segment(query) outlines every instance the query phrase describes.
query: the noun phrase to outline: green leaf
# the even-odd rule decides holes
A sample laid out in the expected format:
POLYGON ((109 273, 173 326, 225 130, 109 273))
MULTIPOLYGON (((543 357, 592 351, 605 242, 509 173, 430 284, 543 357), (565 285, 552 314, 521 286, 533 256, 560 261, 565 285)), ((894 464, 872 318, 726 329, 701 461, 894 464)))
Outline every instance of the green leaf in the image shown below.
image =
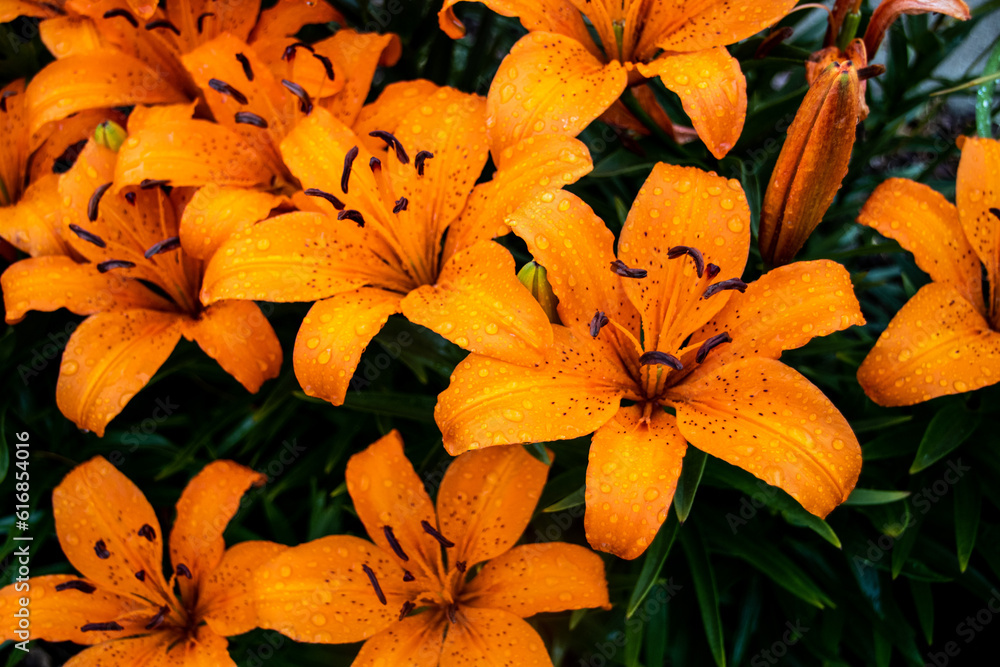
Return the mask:
POLYGON ((542 510, 543 513, 548 513, 557 512, 584 504, 585 500, 585 485, 575 491, 542 510))
POLYGON ((629 600, 626 612, 626 618, 631 618, 642 603, 658 579, 677 534, 679 523, 674 512, 670 512, 667 519, 658 531, 657 535, 645 554, 643 565, 629 600))
POLYGON ((968 477, 958 483, 955 488, 954 505, 955 527, 957 554, 960 572, 965 572, 970 558, 975 545, 981 510, 981 496, 976 477, 968 477))
POLYGON ((855 434, 857 434, 874 431, 883 431, 894 426, 911 421, 914 417, 911 415, 892 415, 861 420, 852 421, 852 428, 855 434))
POLYGON ((917 521, 906 528, 902 534, 893 545, 891 559, 891 572, 893 580, 898 577, 908 560, 916 541, 922 522, 917 521))
POLYGON ((685 552, 691 572, 708 643, 717 667, 725 667, 726 662, 723 633, 719 608, 718 594, 714 574, 705 547, 697 533, 685 531, 681 536, 681 545, 685 552))
POLYGON ((967 440, 979 426, 982 417, 977 413, 971 412, 960 404, 952 404, 939 411, 931 420, 924 434, 909 472, 913 474, 925 469, 951 452, 967 440))
POLYGON ((646 665, 653 666, 666 664, 667 626, 669 604, 659 604, 653 609, 646 623, 653 629, 645 634, 646 655, 646 665))
POLYGON ((907 498, 911 493, 908 491, 895 491, 885 490, 863 489, 855 488, 847 499, 843 504, 856 506, 879 505, 891 503, 907 498))
MULTIPOLYGON (((625 624, 625 636, 624 663, 626 667, 639 667, 639 661, 642 644, 642 639, 645 626, 645 622, 633 622, 625 624)), ((654 628, 654 632, 658 630, 654 628)))
POLYGON ((527 452, 535 458, 549 467, 552 461, 548 451, 542 443, 535 442, 524 445, 527 452))
POLYGON ((778 585, 802 600, 818 608, 836 607, 835 603, 824 593, 808 574, 780 550, 771 544, 758 540, 741 539, 727 535, 720 531, 713 531, 711 538, 716 542, 730 555, 742 559, 767 576, 778 585))
POLYGON ((911 591, 920 626, 928 645, 932 644, 934 616, 934 608, 932 591, 929 583, 915 579, 909 579, 911 591))
MULTIPOLYGON (((993 78, 978 89, 976 100, 976 114, 977 134, 983 138, 992 138, 992 106, 996 85, 997 78, 993 78)), ((1000 75, 1000 40, 995 45, 988 59, 983 71, 984 75, 995 74, 1000 75)))
POLYGON ((708 455, 694 447, 689 447, 683 460, 682 471, 678 481, 674 497, 674 507, 681 525, 686 520, 692 508, 696 492, 702 477, 708 455))

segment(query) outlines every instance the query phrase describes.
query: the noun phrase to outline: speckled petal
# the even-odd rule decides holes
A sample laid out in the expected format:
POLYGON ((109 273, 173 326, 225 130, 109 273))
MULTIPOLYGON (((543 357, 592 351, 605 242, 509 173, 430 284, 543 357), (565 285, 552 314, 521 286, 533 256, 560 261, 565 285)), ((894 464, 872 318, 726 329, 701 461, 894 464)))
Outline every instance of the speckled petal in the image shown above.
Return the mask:
POLYGON ((615 102, 625 88, 628 79, 624 68, 617 60, 605 65, 598 60, 578 41, 561 35, 540 32, 529 34, 519 40, 502 63, 491 85, 487 105, 487 122, 492 152, 497 153, 526 137, 542 134, 557 134, 574 137, 615 102))
POLYGON ((858 222, 873 228, 885 236, 894 239, 905 249, 913 253, 918 266, 929 274, 934 281, 951 285, 982 313, 986 313, 983 303, 982 268, 978 256, 966 237, 958 212, 958 208, 928 186, 905 179, 894 178, 882 183, 873 191, 859 214, 858 222))
POLYGON ((208 626, 201 626, 196 631, 196 637, 186 639, 178 632, 158 632, 139 637, 108 642, 89 648, 70 659, 63 667, 120 667, 124 665, 150 667, 237 667, 228 652, 228 640, 216 634, 208 626))
POLYGON ((1000 218, 989 211, 1000 209, 1000 187, 997 183, 997 175, 1000 171, 1000 142, 992 139, 965 138, 958 171, 956 193, 959 216, 967 237, 986 268, 992 291, 990 310, 992 320, 995 324, 1000 322, 1000 252, 1000 218))
POLYGON ((444 445, 452 455, 487 446, 549 441, 578 437, 593 432, 612 417, 632 382, 624 371, 610 363, 590 337, 580 337, 563 327, 555 326, 552 356, 549 361, 535 368, 514 365, 473 354, 460 363, 452 374, 450 386, 439 396, 434 417, 442 432, 444 445))
POLYGON ((855 486, 861 467, 860 446, 847 421, 823 393, 801 374, 776 360, 757 357, 737 361, 671 389, 669 399, 676 408, 678 428, 691 445, 741 468, 763 480, 786 491, 808 511, 822 518, 847 498, 855 486))
POLYGON ((199 189, 184 209, 180 222, 180 239, 185 252, 200 259, 210 259, 221 244, 237 231, 241 231, 266 218, 272 209, 282 203, 282 197, 270 193, 233 187, 221 187, 210 184, 199 189))
POLYGON ((720 47, 701 51, 665 54, 649 64, 638 63, 636 67, 641 74, 649 78, 659 76, 665 87, 678 95, 699 136, 716 158, 722 159, 736 143, 742 131, 747 109, 746 81, 738 61, 730 55, 725 48, 720 47))
POLYGON ((334 22, 344 25, 348 24, 342 15, 327 2, 312 0, 279 0, 276 4, 262 11, 248 39, 255 51, 271 62, 280 60, 287 38, 295 36, 305 25, 334 22))
POLYGON ((398 128, 403 117, 423 103, 422 102, 441 88, 430 81, 422 79, 392 83, 385 87, 376 100, 361 109, 353 126, 358 137, 372 154, 379 155, 387 148, 381 139, 369 136, 370 132, 379 130, 394 133, 398 128))
POLYGON ((866 394, 877 403, 884 406, 899 406, 916 404, 940 396, 962 393, 997 383, 1000 379, 1000 334, 992 331, 983 316, 952 287, 937 282, 923 287, 893 318, 859 369, 858 379, 866 394))
MULTIPOLYGON (((567 36, 587 45, 596 57, 601 53, 593 43, 581 14, 570 0, 485 0, 484 4, 493 11, 504 16, 517 17, 523 26, 529 31, 540 31, 556 33, 567 36)), ((455 40, 465 36, 465 27, 455 14, 454 6, 464 0, 445 0, 438 14, 440 28, 455 40)))
MULTIPOLYGON (((329 58, 336 69, 343 71, 342 88, 324 81, 322 90, 317 89, 321 104, 346 125, 353 125, 370 91, 377 66, 381 64, 395 64, 401 52, 401 43, 398 36, 392 34, 360 33, 345 27, 337 31, 333 36, 314 45, 316 52, 329 58)), ((307 63, 314 68, 320 62, 313 58, 296 60, 296 76, 299 62, 307 63)))
POLYGON ((183 331, 185 338, 197 342, 202 349, 250 392, 256 392, 266 380, 277 377, 282 363, 282 349, 273 328, 255 302, 230 300, 216 303, 205 309, 197 320, 187 323, 183 331))
POLYGON ((778 21, 796 4, 796 0, 756 0, 752 2, 733 3, 727 0, 681 0, 672 3, 662 2, 649 3, 642 32, 637 49, 639 57, 646 57, 657 47, 670 51, 693 51, 729 45, 747 38, 767 28, 778 21))
POLYGON ((93 315, 78 326, 70 338, 63 354, 56 391, 57 404, 64 415, 83 429, 94 431, 99 436, 103 436, 107 423, 121 412, 135 394, 144 387, 172 352, 181 335, 180 315, 173 313, 136 309, 116 312, 104 312, 93 315))
POLYGON ((598 607, 611 609, 602 558, 589 549, 573 544, 553 542, 520 545, 489 561, 463 590, 463 602, 474 607, 505 610, 523 618, 539 613, 598 607))
POLYGON ((457 615, 457 622, 450 626, 441 655, 440 667, 551 667, 552 663, 541 637, 529 624, 512 613, 496 609, 481 609, 473 607, 461 607, 457 615))
POLYGON ((419 614, 405 618, 367 640, 351 667, 439 667, 447 620, 444 615, 435 611, 425 611, 419 614))
POLYGON ((510 549, 520 538, 533 514, 550 468, 531 455, 520 445, 466 452, 454 460, 445 473, 437 496, 437 513, 440 532, 456 545, 449 552, 449 564, 453 569, 459 560, 468 567, 496 557, 510 549))
POLYGON ((408 319, 432 330, 465 349, 503 361, 526 365, 539 364, 545 359, 553 340, 552 327, 540 305, 517 279, 514 259, 506 249, 491 241, 482 241, 451 257, 442 269, 435 284, 422 286, 408 294, 402 301, 402 310, 408 319))
POLYGON ((211 573, 204 577, 199 591, 198 612, 214 632, 221 636, 232 636, 242 634, 259 627, 252 589, 254 571, 272 558, 287 550, 287 546, 265 541, 250 541, 237 544, 226 551, 220 563, 211 573))
POLYGON ((260 627, 277 631, 297 641, 316 643, 344 643, 361 641, 375 635, 395 623, 404 602, 413 598, 420 592, 415 584, 403 584, 404 572, 386 552, 367 541, 353 536, 340 535, 325 537, 288 549, 257 569, 254 575, 255 599, 260 627), (373 572, 386 599, 386 604, 381 603, 364 566, 373 572))
POLYGON ((677 485, 687 444, 677 428, 675 419, 656 404, 647 419, 643 419, 643 406, 635 405, 621 408, 614 418, 595 432, 590 450, 586 482, 586 502, 585 527, 588 540, 593 548, 632 560, 644 553, 665 520, 677 485))

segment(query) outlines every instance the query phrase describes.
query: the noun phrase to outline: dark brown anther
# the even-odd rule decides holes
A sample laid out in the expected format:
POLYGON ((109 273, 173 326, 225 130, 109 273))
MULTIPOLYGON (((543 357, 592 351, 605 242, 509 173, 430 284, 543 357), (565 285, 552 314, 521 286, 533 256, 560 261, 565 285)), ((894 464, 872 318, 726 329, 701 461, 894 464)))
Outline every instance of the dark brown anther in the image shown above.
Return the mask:
POLYGON ((138 535, 145 538, 149 541, 152 542, 156 540, 156 531, 150 524, 144 524, 137 532, 138 535))
POLYGON ((758 47, 754 55, 755 60, 764 58, 771 53, 774 49, 793 35, 794 31, 792 27, 784 26, 773 31, 764 39, 758 47))
POLYGON ((691 257, 695 264, 697 276, 700 278, 704 275, 705 267, 705 262, 701 252, 694 248, 685 246, 674 246, 668 250, 668 259, 675 259, 687 255, 691 257))
POLYGON ((98 558, 102 559, 107 559, 110 557, 111 553, 107 550, 105 542, 103 540, 99 540, 95 543, 94 550, 98 558))
POLYGON ((650 351, 641 355, 639 360, 641 365, 665 365, 679 371, 683 369, 683 365, 679 359, 667 353, 656 351, 650 351))
POLYGON ((433 537, 446 548, 450 548, 455 546, 455 544, 446 538, 426 520, 421 520, 421 525, 424 531, 433 537))
POLYGON ((110 182, 98 186, 92 194, 88 202, 87 213, 88 219, 92 222, 97 220, 99 203, 102 197, 112 184, 110 182))
POLYGON ((215 17, 215 14, 211 12, 204 12, 198 16, 196 24, 198 33, 201 34, 204 28, 204 22, 205 18, 210 17, 215 17))
POLYGON ((991 208, 990 207, 989 212, 1000 221, 1000 208, 991 208))
POLYGON ((313 57, 320 61, 324 68, 327 78, 333 81, 335 78, 335 72, 331 60, 324 55, 313 52, 313 57))
POLYGON ((408 561, 409 557, 403 550, 396 538, 391 527, 387 525, 382 528, 386 538, 386 539, 394 553, 403 561, 408 561))
POLYGON ((135 264, 132 262, 124 260, 108 260, 97 264, 96 267, 100 273, 105 273, 114 269, 121 269, 134 268, 135 264))
POLYGON ((304 194, 308 196, 321 197, 329 202, 339 211, 343 211, 346 205, 333 195, 324 191, 314 188, 309 188, 304 191, 304 194))
POLYGON ((447 612, 448 617, 450 622, 454 625, 457 621, 458 604, 453 604, 448 607, 447 612))
POLYGON ((194 578, 190 570, 185 564, 181 563, 176 566, 176 574, 179 576, 183 576, 191 580, 194 578))
POLYGON ((611 270, 618 275, 624 277, 638 279, 645 278, 648 274, 647 270, 643 269, 629 268, 622 260, 616 260, 610 264, 611 270))
MULTIPOLYGON (((178 36, 182 35, 180 31, 171 21, 164 19, 157 19, 146 24, 144 28, 148 31, 161 28, 166 28, 178 36)), ((201 31, 199 28, 199 34, 201 31)))
POLYGON ((141 571, 137 571, 134 575, 137 580, 141 581, 145 581, 145 579, 146 575, 144 570, 139 570, 141 571))
POLYGON ((248 101, 247 97, 241 92, 226 82, 213 78, 211 78, 208 84, 210 88, 222 94, 229 95, 241 105, 246 105, 248 101))
POLYGON ((375 573, 373 569, 366 564, 362 564, 362 568, 368 577, 372 586, 374 589, 377 597, 382 605, 387 605, 387 600, 380 586, 375 573))
POLYGON ((353 221, 360 227, 364 227, 365 221, 362 215, 359 211, 352 209, 347 209, 339 212, 337 216, 338 220, 348 219, 353 221))
POLYGON ((77 590, 87 594, 92 594, 96 589, 96 587, 82 580, 72 580, 56 585, 55 590, 59 592, 67 590, 77 590))
POLYGON ((254 74, 249 61, 247 57, 242 53, 237 53, 235 56, 241 65, 244 73, 248 81, 254 81, 254 74))
POLYGON ((138 28, 139 24, 135 17, 128 11, 124 9, 111 9, 103 14, 103 18, 108 19, 118 17, 124 18, 131 24, 133 28, 138 28))
POLYGON ((158 242, 145 251, 144 256, 147 260, 159 254, 179 249, 181 245, 179 237, 173 236, 158 242))
POLYGON ((696 355, 696 362, 701 363, 703 362, 711 350, 720 345, 732 342, 732 339, 727 331, 712 337, 711 337, 704 342, 699 349, 696 355))
POLYGON ((7 98, 16 95, 17 93, 13 91, 4 91, 0 96, 0 111, 7 113, 7 98))
POLYGON ((169 611, 169 606, 161 606, 157 613, 145 627, 146 630, 152 630, 160 627, 163 623, 166 616, 169 611))
POLYGON ((369 132, 369 136, 380 139, 385 142, 388 146, 393 148, 399 161, 403 164, 409 164, 409 157, 401 143, 395 136, 388 132, 380 130, 369 132))
POLYGON ((709 279, 713 279, 719 275, 722 269, 717 265, 713 263, 709 263, 706 267, 706 274, 709 279))
POLYGON ((398 620, 401 621, 415 608, 415 604, 410 601, 405 601, 402 607, 399 615, 398 620))
POLYGON ((408 200, 404 197, 400 197, 395 203, 393 210, 394 215, 399 213, 399 212, 407 210, 408 200))
POLYGON ((136 201, 136 196, 135 192, 130 192, 125 193, 125 198, 129 204, 134 206, 136 201))
POLYGON ((147 179, 142 180, 139 185, 140 189, 146 190, 164 186, 169 186, 169 179, 147 179))
POLYGON ((369 166, 372 172, 375 173, 380 172, 382 167, 381 162, 377 157, 372 157, 369 162, 369 166))
POLYGON ((457 561, 456 564, 456 569, 461 573, 465 573, 467 569, 467 563, 464 561, 457 561))
POLYGON ((297 48, 303 48, 307 50, 311 53, 314 53, 314 48, 306 43, 300 42, 296 42, 286 47, 282 55, 282 60, 291 61, 294 59, 297 48))
POLYGON ((434 155, 428 151, 422 150, 415 155, 414 163, 419 176, 424 176, 424 171, 425 161, 430 158, 434 158, 434 155))
POLYGON ((722 291, 731 290, 736 290, 742 293, 746 291, 748 285, 740 279, 736 278, 732 278, 710 285, 703 294, 702 298, 706 299, 722 291))
POLYGON ((102 248, 106 248, 106 242, 98 236, 85 230, 76 224, 70 224, 69 227, 77 236, 83 240, 93 244, 98 247, 102 248))
POLYGON ((111 631, 119 631, 124 629, 119 623, 111 621, 113 622, 97 623, 88 623, 80 627, 81 632, 87 632, 94 631, 98 632, 111 631))
POLYGON ((885 66, 878 64, 874 64, 858 69, 857 73, 859 81, 864 81, 879 76, 885 72, 886 70, 885 66))
POLYGON ((404 574, 403 579, 404 582, 410 582, 415 580, 415 578, 413 574, 406 570, 404 570, 404 574))
POLYGON ((354 161, 359 153, 358 147, 354 146, 345 154, 344 163, 341 181, 341 186, 343 193, 347 194, 348 192, 349 180, 352 166, 354 161))
POLYGON ((608 325, 610 321, 602 311, 597 311, 592 319, 590 323, 590 334, 593 338, 597 337, 604 326, 608 325))
POLYGON ((298 84, 282 78, 282 85, 298 98, 300 102, 299 109, 307 115, 313 110, 313 104, 307 92, 298 84))
POLYGON ((249 124, 259 128, 268 128, 268 123, 264 118, 254 113, 245 111, 235 112, 235 122, 238 124, 249 124))

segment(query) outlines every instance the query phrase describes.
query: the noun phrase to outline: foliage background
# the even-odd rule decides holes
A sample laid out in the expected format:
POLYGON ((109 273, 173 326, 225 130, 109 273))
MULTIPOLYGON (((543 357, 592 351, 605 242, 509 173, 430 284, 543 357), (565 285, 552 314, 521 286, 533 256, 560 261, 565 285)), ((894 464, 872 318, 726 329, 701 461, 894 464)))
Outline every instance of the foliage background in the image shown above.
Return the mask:
MULTIPOLYGON (((1000 386, 903 409, 881 409, 865 398, 854 378, 858 366, 890 318, 927 278, 897 245, 852 222, 869 191, 891 175, 917 179, 953 198, 957 158, 954 137, 974 132, 974 87, 930 97, 980 75, 995 34, 968 40, 979 22, 996 20, 1000 2, 982 2, 968 23, 943 22, 936 16, 906 17, 891 30, 881 56, 889 71, 869 86, 870 116, 859 129, 851 170, 833 207, 799 259, 831 258, 849 267, 868 325, 815 341, 783 358, 821 387, 851 422, 863 446, 864 465, 856 494, 824 523, 807 514, 790 498, 738 469, 689 449, 677 501, 689 516, 681 526, 674 510, 648 553, 633 562, 605 558, 614 609, 534 617, 557 665, 931 665, 994 664, 1000 643, 1000 616, 988 609, 1000 601, 1000 386), (960 44, 967 55, 950 78, 935 74, 938 64, 960 44)), ((449 459, 431 415, 435 398, 464 352, 427 330, 394 316, 362 358, 358 376, 370 383, 338 409, 302 394, 289 363, 294 335, 309 305, 263 305, 287 351, 283 374, 251 397, 192 343, 183 341, 149 386, 135 397, 102 439, 79 431, 56 409, 54 395, 61 349, 79 319, 65 312, 34 314, 0 334, 0 530, 9 535, 0 547, 0 586, 13 582, 12 452, 15 432, 31 434, 32 575, 70 571, 54 536, 50 491, 75 464, 100 453, 114 462, 144 490, 165 525, 172 523, 174 503, 188 480, 209 461, 228 457, 267 473, 270 479, 228 528, 227 541, 266 539, 292 544, 335 533, 364 534, 342 482, 348 457, 394 427, 403 432, 408 454, 433 494, 449 459)), ((617 234, 640 184, 656 161, 702 166, 741 180, 756 214, 786 128, 805 92, 803 58, 821 46, 824 25, 815 12, 798 12, 782 23, 797 27, 792 39, 763 60, 753 58, 760 37, 733 47, 747 74, 750 100, 747 124, 737 148, 719 163, 698 142, 680 148, 658 138, 621 135, 599 122, 582 135, 594 155, 595 171, 570 188, 591 204, 617 234)), ((455 43, 437 29, 437 2, 366 3, 336 2, 356 27, 396 32, 404 41, 404 58, 393 68, 378 72, 373 97, 386 83, 420 77, 485 95, 499 62, 523 31, 518 23, 471 4, 459 7, 471 34, 455 43)), ((584 544, 582 490, 588 450, 586 440, 551 443, 557 458, 525 541, 563 540, 584 544)), ((348 665, 359 647, 298 645, 272 632, 256 631, 230 641, 231 654, 240 665, 348 665)), ((31 20, 0 26, 0 82, 35 73, 49 59, 31 20)), ((0 664, 59 665, 77 650, 73 645, 34 643, 31 655, 5 649, 0 664)), ((749 282, 764 270, 754 248, 745 279, 749 282)), ((685 120, 675 97, 660 90, 673 118, 685 120)), ((520 264, 528 259, 523 244, 507 239, 520 264)))

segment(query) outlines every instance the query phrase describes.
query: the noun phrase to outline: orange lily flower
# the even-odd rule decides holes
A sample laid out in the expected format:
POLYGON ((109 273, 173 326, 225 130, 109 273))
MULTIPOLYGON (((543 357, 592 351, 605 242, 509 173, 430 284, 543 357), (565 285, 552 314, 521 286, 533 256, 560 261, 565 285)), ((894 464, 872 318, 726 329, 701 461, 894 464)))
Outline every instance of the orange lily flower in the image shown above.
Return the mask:
POLYGON ((566 191, 517 210, 507 221, 548 273, 563 326, 555 326, 554 354, 535 366, 515 365, 474 353, 459 364, 434 411, 446 447, 452 455, 480 447, 573 438, 593 433, 586 483, 586 532, 592 547, 630 559, 643 553, 664 521, 676 487, 687 442, 789 492, 806 510, 823 517, 846 499, 857 480, 862 459, 858 442, 845 418, 810 381, 778 360, 783 350, 798 348, 814 338, 864 322, 846 270, 830 261, 801 263, 774 270, 748 286, 736 277, 744 271, 750 240, 750 212, 740 183, 698 169, 658 164, 639 192, 619 238, 617 259, 613 252, 614 236, 584 202, 566 191))
POLYGON ((3 613, 2 640, 22 640, 14 615, 24 597, 30 601, 30 638, 56 642, 67 641, 90 646, 67 662, 66 666, 163 664, 194 667, 204 665, 236 666, 228 654, 226 636, 242 634, 259 626, 253 608, 249 574, 255 565, 282 552, 287 547, 264 541, 246 542, 226 550, 222 532, 239 507, 240 499, 249 488, 263 484, 267 477, 231 461, 218 461, 208 465, 188 483, 177 504, 177 516, 169 541, 172 568, 169 580, 163 578, 163 544, 161 528, 155 512, 138 487, 100 455, 74 468, 52 493, 56 531, 64 554, 82 575, 51 575, 30 578, 25 584, 13 584, 0 591, 0 609, 3 613))
MULTIPOLYGON (((795 5, 795 0, 766 0, 734 6, 721 0, 669 2, 662 0, 595 1, 584 3, 568 0, 546 0, 539 2, 480 0, 499 14, 517 17, 530 33, 518 42, 501 65, 492 87, 501 93, 489 111, 495 126, 490 129, 511 143, 532 134, 562 132, 574 137, 598 116, 612 108, 628 86, 633 86, 640 104, 666 129, 671 123, 657 103, 652 90, 643 83, 658 76, 665 87, 678 95, 699 136, 715 157, 723 158, 740 137, 747 109, 746 83, 739 64, 724 47, 749 37, 779 20, 795 5), (542 114, 531 101, 550 96, 559 97, 559 103, 542 114), (587 19, 600 39, 595 43, 583 19, 587 19)), ((446 0, 438 16, 442 30, 455 39, 464 36, 464 28, 452 9, 460 0, 446 0)), ((611 112, 618 118, 628 113, 618 104, 611 112)))
MULTIPOLYGON (((87 144, 73 168, 59 179, 59 198, 67 204, 61 213, 63 238, 85 262, 66 255, 35 257, 15 263, 0 276, 9 324, 22 320, 28 310, 52 311, 62 307, 88 318, 72 333, 63 355, 56 396, 60 411, 80 427, 103 435, 106 426, 165 362, 181 336, 195 342, 248 390, 254 393, 266 379, 277 376, 282 356, 280 345, 267 320, 253 302, 228 301, 204 309, 196 298, 201 285, 202 263, 181 250, 176 226, 188 194, 177 188, 168 196, 155 183, 116 194, 109 191, 115 154, 92 143, 87 144), (160 295, 145 286, 144 282, 161 290, 160 295)), ((149 111, 138 107, 132 114, 143 114, 149 111)))
POLYGON ((479 664, 551 665, 547 650, 535 630, 522 619, 540 613, 595 607, 610 608, 603 563, 598 555, 580 546, 558 542, 514 546, 527 526, 544 485, 549 468, 518 446, 466 454, 452 461, 439 486, 436 509, 404 452, 400 435, 395 430, 349 460, 346 473, 347 489, 373 543, 351 536, 329 536, 286 550, 255 571, 256 607, 261 627, 276 630, 300 642, 349 643, 367 639, 353 666, 404 664, 426 667, 479 664))
POLYGON ((970 391, 1000 382, 1000 241, 1000 194, 995 186, 996 174, 1000 172, 1000 141, 965 137, 957 179, 957 207, 926 185, 903 179, 890 179, 877 187, 861 211, 858 221, 893 239, 913 254, 916 262, 932 279, 896 314, 858 370, 858 380, 868 396, 881 406, 913 405, 937 397, 970 391), (984 299, 981 264, 985 265, 991 292, 990 301, 984 299))
POLYGON ((201 296, 206 305, 221 299, 257 299, 271 301, 317 301, 298 331, 294 353, 295 372, 305 392, 341 405, 362 352, 392 314, 402 312, 408 319, 431 329, 460 346, 517 362, 540 362, 552 342, 550 325, 544 311, 517 279, 511 254, 489 239, 507 232, 502 217, 536 193, 574 181, 593 168, 585 145, 565 136, 530 138, 495 154, 498 170, 492 181, 473 187, 487 159, 488 143, 483 98, 423 82, 396 84, 385 92, 385 101, 363 119, 363 124, 382 125, 374 134, 393 149, 373 155, 364 140, 324 109, 318 108, 298 123, 280 145, 285 162, 306 189, 295 200, 303 211, 281 215, 238 231, 220 246, 209 263, 201 296))

